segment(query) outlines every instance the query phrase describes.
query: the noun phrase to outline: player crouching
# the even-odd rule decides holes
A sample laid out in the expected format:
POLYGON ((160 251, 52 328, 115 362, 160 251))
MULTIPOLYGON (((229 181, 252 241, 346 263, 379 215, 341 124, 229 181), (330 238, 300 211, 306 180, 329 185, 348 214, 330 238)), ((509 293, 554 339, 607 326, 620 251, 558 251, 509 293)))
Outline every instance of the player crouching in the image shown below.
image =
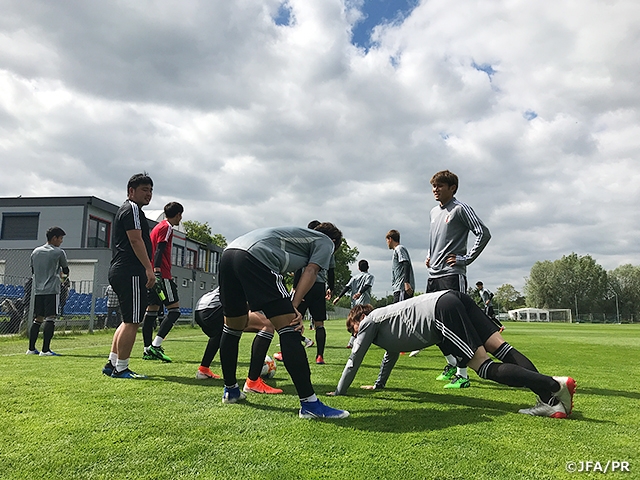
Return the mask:
POLYGON ((534 407, 518 410, 524 414, 557 418, 566 418, 572 411, 576 383, 572 377, 553 377, 540 374, 529 359, 506 342, 500 334, 497 327, 474 302, 468 295, 454 291, 441 291, 421 295, 411 299, 374 310, 371 305, 359 305, 352 309, 347 320, 347 330, 356 336, 351 355, 346 365, 334 395, 344 395, 352 382, 370 346, 374 344, 386 350, 378 378, 374 385, 361 387, 367 389, 383 389, 401 352, 422 349, 436 344, 445 346, 483 378, 511 387, 527 387, 539 396, 534 407), (495 362, 488 358, 487 351, 502 362, 495 362))

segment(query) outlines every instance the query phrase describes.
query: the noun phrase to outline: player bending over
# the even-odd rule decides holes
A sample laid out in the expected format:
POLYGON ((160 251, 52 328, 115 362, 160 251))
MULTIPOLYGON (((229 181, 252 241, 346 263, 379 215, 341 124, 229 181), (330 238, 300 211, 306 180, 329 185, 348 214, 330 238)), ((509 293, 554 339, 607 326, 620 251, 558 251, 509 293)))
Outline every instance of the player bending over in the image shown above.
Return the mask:
MULTIPOLYGON (((218 287, 201 297, 197 305, 194 318, 202 330, 209 338, 201 363, 196 374, 196 379, 218 379, 221 377, 210 370, 210 366, 219 348, 224 324, 224 318, 218 287)), ((243 388, 244 392, 251 392, 269 394, 280 394, 283 390, 274 388, 266 384, 260 376, 268 350, 274 335, 274 327, 261 312, 248 312, 248 323, 244 331, 257 333, 252 344, 251 356, 248 377, 243 388)))
POLYGON ((466 294, 450 290, 429 293, 376 310, 370 305, 360 305, 351 310, 347 320, 347 330, 356 336, 353 348, 335 392, 329 394, 345 395, 369 347, 374 344, 386 350, 378 378, 374 385, 360 387, 367 389, 383 389, 401 351, 420 349, 435 345, 444 346, 463 359, 480 377, 513 387, 527 387, 539 396, 533 408, 518 410, 524 414, 565 419, 572 411, 576 382, 570 377, 552 377, 540 374, 530 360, 506 342, 499 333, 498 328, 466 294), (494 362, 487 356, 487 351, 503 362, 494 362))
POLYGON ((328 269, 332 253, 341 245, 342 233, 331 223, 322 223, 313 230, 299 227, 287 227, 265 228, 256 230, 236 239, 224 250, 220 262, 220 292, 225 318, 225 324, 220 344, 220 358, 225 385, 222 403, 235 403, 245 398, 238 386, 236 375, 239 340, 248 323, 248 309, 263 311, 278 333, 285 366, 296 388, 301 404, 299 414, 300 418, 343 418, 349 416, 349 412, 328 407, 318 400, 311 382, 309 365, 301 339, 300 331, 296 329, 303 322, 297 307, 315 282, 319 271, 328 269), (282 280, 282 274, 299 269, 305 267, 292 299, 282 280))

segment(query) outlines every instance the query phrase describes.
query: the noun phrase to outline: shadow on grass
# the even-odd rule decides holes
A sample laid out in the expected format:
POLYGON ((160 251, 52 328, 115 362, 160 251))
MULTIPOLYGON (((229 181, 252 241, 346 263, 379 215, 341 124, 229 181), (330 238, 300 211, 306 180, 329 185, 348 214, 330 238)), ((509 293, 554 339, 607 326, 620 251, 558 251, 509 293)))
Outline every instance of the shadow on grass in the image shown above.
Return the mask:
POLYGON ((624 397, 636 400, 640 400, 640 393, 636 392, 626 391, 607 389, 596 388, 590 387, 583 388, 578 385, 578 394, 583 395, 593 395, 609 397, 612 396, 617 396, 624 397))

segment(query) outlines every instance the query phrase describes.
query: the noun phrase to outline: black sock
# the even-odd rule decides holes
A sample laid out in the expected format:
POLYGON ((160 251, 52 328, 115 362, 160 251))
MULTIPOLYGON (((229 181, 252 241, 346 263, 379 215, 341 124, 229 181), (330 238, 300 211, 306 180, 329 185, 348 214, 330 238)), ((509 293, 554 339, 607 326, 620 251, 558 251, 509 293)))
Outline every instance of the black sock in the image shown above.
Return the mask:
POLYGON ((239 342, 242 335, 242 330, 235 330, 231 329, 225 325, 223 331, 220 342, 220 359, 225 386, 231 387, 237 384, 237 379, 236 374, 238 358, 239 342))
POLYGON ((201 366, 209 368, 219 348, 220 344, 220 338, 219 336, 216 338, 210 338, 205 349, 201 362, 201 366))
POLYGON ((323 326, 317 326, 315 329, 315 335, 317 350, 317 355, 324 356, 324 352, 326 344, 326 331, 323 324, 323 326))
POLYGON ((36 342, 38 337, 41 324, 41 323, 36 322, 34 321, 30 329, 29 336, 29 350, 32 351, 36 350, 36 342))
POLYGON ((158 311, 146 311, 143 321, 142 328, 143 344, 145 348, 151 345, 152 341, 153 333, 158 315, 158 311))
POLYGON ((295 331, 293 327, 288 326, 278 330, 283 360, 286 368, 296 388, 299 398, 311 397, 314 393, 310 378, 310 370, 305 350, 301 342, 301 336, 299 332, 295 331))
POLYGON ((505 363, 509 363, 518 365, 530 371, 538 372, 538 371, 532 362, 524 355, 505 341, 492 355, 505 363))
POLYGON ((272 333, 263 331, 259 331, 256 335, 252 344, 252 351, 248 376, 248 378, 254 381, 258 379, 262 371, 264 364, 265 356, 266 356, 273 337, 272 333))
POLYGON ((558 390, 556 381, 551 377, 527 369, 518 365, 507 363, 496 363, 489 359, 484 362, 477 371, 478 375, 482 378, 489 379, 498 383, 514 387, 527 387, 539 396, 543 402, 548 402, 551 398, 553 392, 558 390))
POLYGON ((46 352, 50 351, 50 343, 53 337, 55 328, 55 322, 52 320, 47 320, 44 322, 43 333, 43 343, 42 352, 46 352))
POLYGON ((160 325, 158 329, 157 336, 161 337, 161 338, 165 339, 177 320, 180 316, 180 308, 170 308, 166 316, 160 325))

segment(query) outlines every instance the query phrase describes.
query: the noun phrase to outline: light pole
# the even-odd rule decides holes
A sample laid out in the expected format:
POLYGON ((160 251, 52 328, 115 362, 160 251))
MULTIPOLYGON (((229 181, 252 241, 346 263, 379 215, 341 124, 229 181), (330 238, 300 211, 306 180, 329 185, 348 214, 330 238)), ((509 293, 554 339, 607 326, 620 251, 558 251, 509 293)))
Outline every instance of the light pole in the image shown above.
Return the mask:
POLYGON ((618 300, 618 296, 615 290, 613 289, 612 288, 612 293, 613 293, 615 297, 616 307, 616 319, 618 324, 620 323, 619 306, 618 300))

